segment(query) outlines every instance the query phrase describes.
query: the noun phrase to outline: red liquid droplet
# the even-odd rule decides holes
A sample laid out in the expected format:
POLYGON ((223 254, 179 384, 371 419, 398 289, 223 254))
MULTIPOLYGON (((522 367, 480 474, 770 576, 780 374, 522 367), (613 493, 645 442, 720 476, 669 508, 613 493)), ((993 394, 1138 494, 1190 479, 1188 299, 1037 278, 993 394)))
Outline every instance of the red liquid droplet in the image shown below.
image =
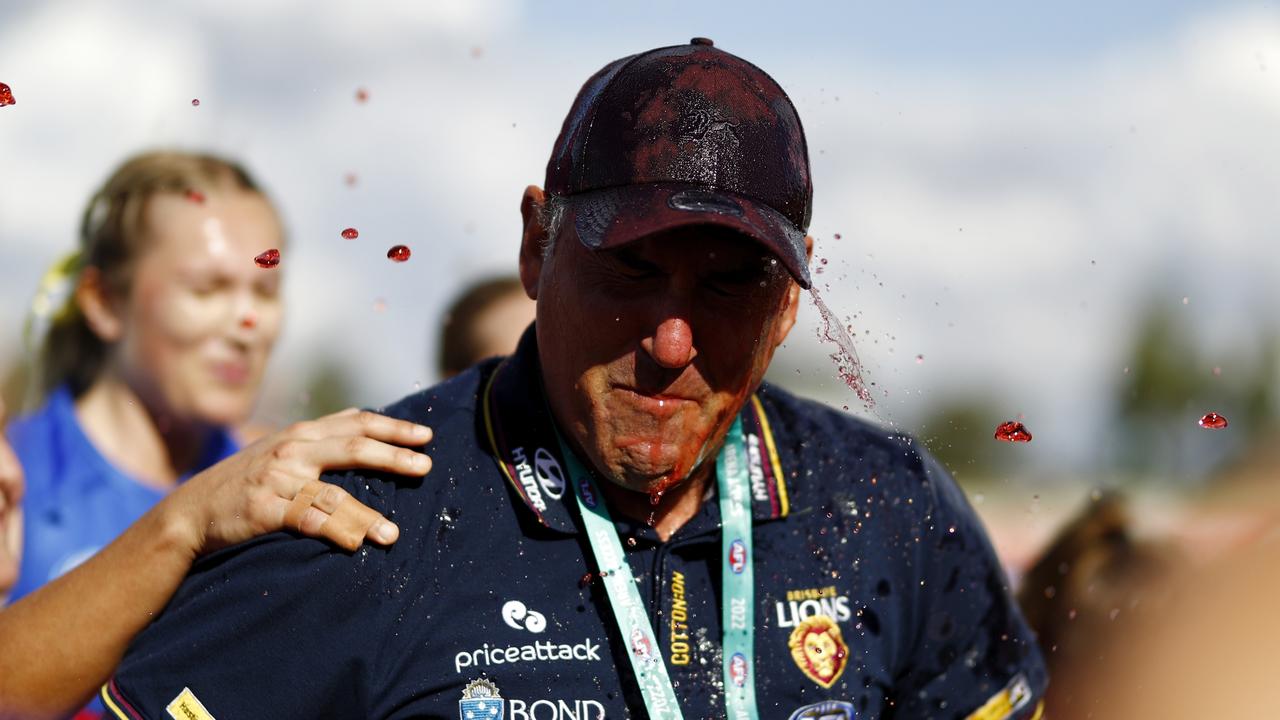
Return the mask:
POLYGON ((352 187, 356 186, 358 179, 357 175, 354 173, 347 173, 344 178, 344 180, 347 186, 352 187))
POLYGON ((649 499, 651 506, 655 506, 659 505, 665 492, 665 489, 653 491, 649 495, 649 499))
POLYGON ((202 204, 205 202, 205 198, 204 194, 197 190, 193 189, 188 189, 185 193, 185 197, 189 200, 198 204, 202 204))
POLYGON ((369 97, 368 91, 364 88, 357 88, 355 95, 356 102, 363 103, 367 101, 369 97))
POLYGON ((819 339, 834 343, 838 350, 830 355, 831 359, 835 362, 840 379, 857 394, 869 411, 874 405, 874 400, 862 376, 862 367, 851 338, 848 332, 821 298, 815 285, 810 290, 811 296, 821 316, 822 322, 818 333, 819 339))
POLYGON ((0 107, 11 105, 15 105, 16 103, 10 87, 4 83, 0 83, 0 107))
POLYGON ((1013 421, 1006 421, 998 426, 994 435, 995 439, 1006 442, 1030 442, 1033 436, 1021 422, 1013 421))
POLYGON ((484 50, 482 46, 473 46, 470 50, 470 54, 471 58, 476 59, 482 58, 484 54, 484 50))
POLYGON ((360 236, 358 230, 354 228, 348 227, 341 232, 341 236, 345 239, 350 240, 356 239, 360 236))
POLYGON ((835 233, 832 237, 836 240, 840 240, 843 236, 839 233, 835 233))
POLYGON ((197 98, 191 100, 191 105, 194 107, 198 107, 200 104, 200 100, 197 98))
POLYGON ((922 354, 918 354, 915 359, 917 364, 923 364, 924 360, 924 358, 922 354))
POLYGON ((393 261, 398 263, 407 261, 411 255, 411 249, 404 245, 396 245, 389 249, 386 256, 393 261))
POLYGON ((281 257, 279 250, 273 248, 265 251, 258 255, 254 259, 255 263, 261 268, 266 269, 272 269, 279 265, 281 257))
POLYGON ((1209 412, 1202 417, 1199 421, 1200 426, 1207 429, 1223 429, 1229 426, 1226 418, 1215 412, 1209 412))

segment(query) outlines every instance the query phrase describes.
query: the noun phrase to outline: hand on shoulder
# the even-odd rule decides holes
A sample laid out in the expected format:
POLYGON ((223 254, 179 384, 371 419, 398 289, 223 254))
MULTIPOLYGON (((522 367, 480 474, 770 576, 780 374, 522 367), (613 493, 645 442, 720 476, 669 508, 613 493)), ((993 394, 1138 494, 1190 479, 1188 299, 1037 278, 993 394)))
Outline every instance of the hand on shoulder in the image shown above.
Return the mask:
POLYGON ((164 501, 167 527, 176 541, 198 556, 274 531, 287 530, 327 540, 351 552, 366 540, 389 545, 398 538, 399 529, 377 512, 365 506, 339 486, 319 480, 323 473, 336 470, 362 469, 388 472, 421 478, 431 469, 430 457, 409 448, 420 448, 433 438, 429 427, 352 408, 316 420, 300 422, 263 438, 188 480, 164 501))

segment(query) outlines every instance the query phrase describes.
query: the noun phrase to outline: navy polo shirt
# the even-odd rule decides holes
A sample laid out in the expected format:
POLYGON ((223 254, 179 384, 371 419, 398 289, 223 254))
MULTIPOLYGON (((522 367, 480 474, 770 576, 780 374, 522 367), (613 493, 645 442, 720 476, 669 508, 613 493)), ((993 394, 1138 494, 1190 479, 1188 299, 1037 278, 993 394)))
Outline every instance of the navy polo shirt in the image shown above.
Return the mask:
MULTIPOLYGON (((102 695, 119 718, 235 718, 285 717, 585 720, 646 717, 626 653, 633 647, 619 635, 574 502, 542 392, 535 335, 529 331, 513 357, 487 363, 385 409, 388 414, 434 426, 433 472, 420 482, 361 472, 327 477, 401 525, 400 541, 388 549, 366 546, 351 555, 320 541, 273 534, 199 561, 162 616, 138 637, 102 695)), ((1005 578, 975 515, 950 477, 911 440, 765 385, 742 408, 754 502, 756 694, 761 718, 1031 718, 1048 681, 1033 638, 1007 593, 1005 578)), ((719 509, 711 491, 699 514, 664 543, 646 525, 621 519, 616 522, 686 719, 724 717, 721 645, 719 509)))

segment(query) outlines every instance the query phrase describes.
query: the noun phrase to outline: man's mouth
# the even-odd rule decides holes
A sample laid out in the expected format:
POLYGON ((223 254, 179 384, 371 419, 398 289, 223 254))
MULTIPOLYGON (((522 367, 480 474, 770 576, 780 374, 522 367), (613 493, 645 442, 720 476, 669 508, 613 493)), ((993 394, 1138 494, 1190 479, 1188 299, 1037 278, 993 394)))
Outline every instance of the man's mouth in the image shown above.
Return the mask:
POLYGON ((615 386, 629 403, 646 413, 664 419, 672 416, 688 404, 697 402, 686 396, 668 393, 647 393, 632 387, 622 386, 615 386))

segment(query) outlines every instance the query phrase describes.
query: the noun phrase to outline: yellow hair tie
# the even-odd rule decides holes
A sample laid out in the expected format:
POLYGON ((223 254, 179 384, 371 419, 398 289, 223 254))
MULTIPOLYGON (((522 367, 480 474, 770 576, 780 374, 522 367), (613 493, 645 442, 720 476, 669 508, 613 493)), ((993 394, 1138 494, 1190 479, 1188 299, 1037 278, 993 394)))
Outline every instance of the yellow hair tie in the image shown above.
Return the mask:
POLYGON ((72 316, 76 310, 74 299, 74 289, 81 266, 81 252, 76 250, 60 258, 45 272, 34 295, 24 327, 24 342, 33 360, 39 344, 52 324, 60 322, 72 316))

